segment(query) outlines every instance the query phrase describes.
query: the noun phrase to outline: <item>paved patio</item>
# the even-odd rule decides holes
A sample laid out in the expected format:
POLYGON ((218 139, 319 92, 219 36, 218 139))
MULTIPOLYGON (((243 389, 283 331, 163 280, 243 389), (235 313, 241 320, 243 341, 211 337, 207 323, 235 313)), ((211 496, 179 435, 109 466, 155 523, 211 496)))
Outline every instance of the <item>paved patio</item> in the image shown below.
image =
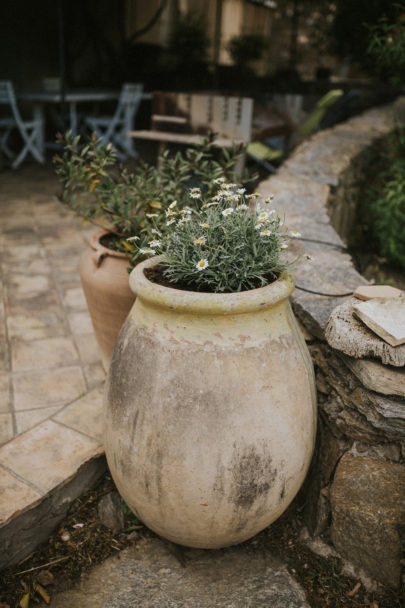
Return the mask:
POLYGON ((30 547, 13 550, 8 525, 15 531, 16 521, 28 512, 40 514, 40 504, 58 489, 62 503, 70 500, 60 490, 84 465, 102 454, 101 437, 101 411, 103 383, 105 376, 80 283, 78 268, 80 255, 95 227, 90 224, 86 225, 53 199, 59 188, 52 167, 26 163, 18 170, 0 172, 0 520, 0 547, 15 559, 30 547))

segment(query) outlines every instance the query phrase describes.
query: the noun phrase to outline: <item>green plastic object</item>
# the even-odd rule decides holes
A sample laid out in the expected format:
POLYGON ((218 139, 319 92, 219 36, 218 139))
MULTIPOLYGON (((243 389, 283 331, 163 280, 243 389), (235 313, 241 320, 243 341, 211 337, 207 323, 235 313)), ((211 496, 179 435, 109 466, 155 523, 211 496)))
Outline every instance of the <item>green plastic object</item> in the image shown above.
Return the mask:
POLYGON ((250 142, 247 147, 247 152, 254 157, 258 158, 262 160, 273 161, 278 159, 283 156, 283 151, 274 149, 261 142, 250 142))
POLYGON ((340 89, 332 89, 318 101, 315 109, 306 120, 299 128, 297 132, 297 138, 299 139, 310 136, 316 131, 327 110, 339 100, 344 95, 344 91, 340 89))
MULTIPOLYGON (((289 143, 289 151, 301 141, 316 132, 320 124, 328 109, 332 106, 343 96, 344 92, 342 89, 332 89, 317 102, 315 108, 306 120, 297 130, 289 143)), ((272 148, 264 143, 259 141, 249 142, 247 149, 247 154, 252 158, 272 172, 276 170, 271 163, 284 157, 286 151, 272 148)))

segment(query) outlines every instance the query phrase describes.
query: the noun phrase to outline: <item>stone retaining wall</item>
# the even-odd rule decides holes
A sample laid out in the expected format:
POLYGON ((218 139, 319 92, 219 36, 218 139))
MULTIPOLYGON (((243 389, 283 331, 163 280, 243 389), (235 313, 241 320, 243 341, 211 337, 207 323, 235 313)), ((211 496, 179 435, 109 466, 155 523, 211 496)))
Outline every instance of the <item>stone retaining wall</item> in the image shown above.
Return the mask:
POLYGON ((355 269, 345 244, 353 233, 356 211, 356 186, 394 124, 395 117, 405 117, 405 99, 399 99, 392 105, 376 108, 331 129, 320 132, 297 148, 278 173, 260 184, 259 192, 265 196, 274 193, 276 206, 285 216, 285 225, 302 233, 303 240, 295 243, 291 254, 301 256, 296 268, 297 286, 292 298, 293 308, 302 325, 315 365, 318 391, 319 425, 317 448, 304 492, 306 500, 305 516, 308 529, 313 536, 323 534, 341 555, 379 581, 394 587, 401 584, 402 549, 405 541, 405 345, 392 348, 352 316, 352 305, 356 300, 348 294, 367 282, 355 269))

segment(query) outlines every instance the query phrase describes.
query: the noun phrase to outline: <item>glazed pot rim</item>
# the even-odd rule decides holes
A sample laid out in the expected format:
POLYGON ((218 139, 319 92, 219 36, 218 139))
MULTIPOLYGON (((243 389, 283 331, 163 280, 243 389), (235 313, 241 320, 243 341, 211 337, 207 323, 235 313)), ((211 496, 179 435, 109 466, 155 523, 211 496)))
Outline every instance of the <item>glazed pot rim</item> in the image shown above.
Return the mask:
POLYGON ((284 271, 278 279, 269 285, 255 289, 232 293, 218 293, 196 292, 167 287, 151 281, 146 277, 144 271, 158 264, 164 260, 164 255, 150 258, 138 264, 130 274, 129 281, 130 287, 137 297, 148 302, 152 306, 193 313, 199 313, 240 314, 268 308, 281 301, 288 299, 295 286, 295 276, 289 271, 284 271))

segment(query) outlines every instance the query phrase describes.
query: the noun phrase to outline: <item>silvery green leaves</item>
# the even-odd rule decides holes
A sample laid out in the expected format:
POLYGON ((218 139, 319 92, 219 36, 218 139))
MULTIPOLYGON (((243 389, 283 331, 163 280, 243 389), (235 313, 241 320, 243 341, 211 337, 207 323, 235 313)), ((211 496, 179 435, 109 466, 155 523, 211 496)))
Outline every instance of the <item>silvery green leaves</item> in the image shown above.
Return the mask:
POLYGON ((216 187, 213 180, 232 175, 243 150, 236 145, 230 150, 219 150, 215 145, 215 138, 201 138, 201 144, 174 154, 167 151, 160 156, 155 167, 139 160, 132 172, 117 163, 115 152, 111 145, 104 146, 94 133, 86 143, 68 133, 59 139, 64 146, 63 153, 54 157, 54 167, 62 185, 62 192, 58 200, 64 205, 102 228, 111 227, 115 238, 111 242, 109 246, 130 256, 132 266, 156 249, 148 243, 160 238, 174 222, 167 212, 172 204, 176 211, 187 205, 195 206, 198 202, 201 190, 192 186, 197 182, 206 194, 211 195, 211 189, 216 187), (133 236, 139 236, 138 246, 134 246, 133 236))
POLYGON ((156 253, 164 253, 166 260, 165 276, 171 283, 186 286, 191 290, 214 292, 236 292, 257 288, 268 284, 277 279, 286 266, 280 255, 287 238, 275 208, 271 208, 271 199, 267 199, 264 210, 258 208, 258 195, 246 195, 243 188, 218 180, 216 194, 208 198, 203 197, 195 187, 189 192, 192 200, 198 200, 199 206, 177 210, 175 205, 168 209, 170 225, 164 238, 156 249, 156 253))

